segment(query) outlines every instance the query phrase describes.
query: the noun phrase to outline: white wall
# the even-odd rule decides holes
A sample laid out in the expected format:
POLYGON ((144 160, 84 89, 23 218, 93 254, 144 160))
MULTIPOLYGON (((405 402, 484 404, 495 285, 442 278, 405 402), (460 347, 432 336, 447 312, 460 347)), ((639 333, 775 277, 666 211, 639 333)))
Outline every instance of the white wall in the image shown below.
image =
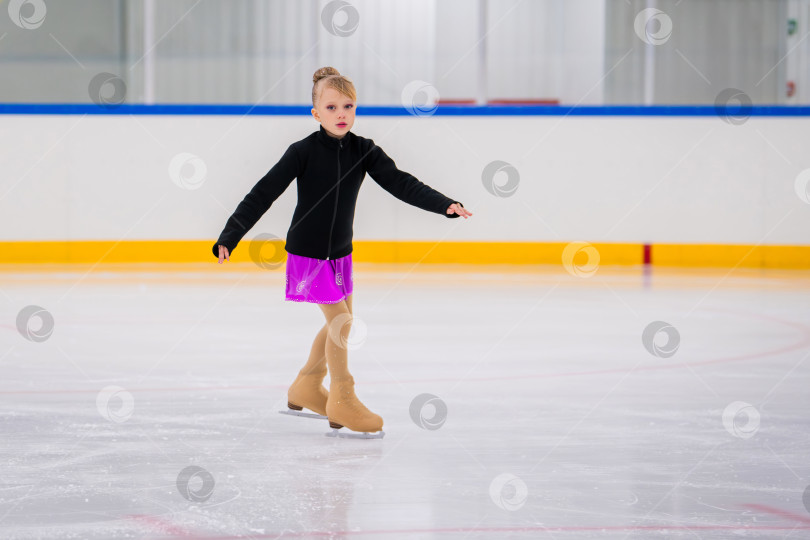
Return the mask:
MULTIPOLYGON (((470 220, 449 220, 405 204, 392 197, 367 177, 359 196, 354 239, 525 241, 570 241, 779 244, 810 244, 810 206, 798 198, 793 185, 799 172, 810 167, 806 146, 808 119, 753 117, 742 125, 732 126, 714 117, 458 117, 358 117, 352 131, 375 140, 402 169, 449 196, 462 201, 475 214, 470 220), (521 185, 512 197, 495 198, 482 187, 482 169, 493 160, 507 161, 519 169, 521 185)), ((0 232, 1 240, 158 239, 216 239, 232 211, 259 178, 275 163, 287 146, 319 127, 311 118, 296 116, 43 116, 3 115, 0 132, 0 232), (184 151, 198 155, 207 165, 207 176, 197 190, 182 189, 171 181, 167 167, 174 156, 184 151)), ((296 203, 295 181, 245 238, 267 231, 284 238, 296 203)))

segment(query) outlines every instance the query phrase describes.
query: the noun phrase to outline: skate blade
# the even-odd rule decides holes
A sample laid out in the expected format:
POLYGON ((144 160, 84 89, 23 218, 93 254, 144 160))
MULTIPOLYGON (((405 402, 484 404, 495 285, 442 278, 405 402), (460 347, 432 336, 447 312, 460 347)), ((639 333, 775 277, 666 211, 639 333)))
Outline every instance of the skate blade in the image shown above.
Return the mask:
POLYGON ((341 432, 337 429, 333 428, 331 432, 325 433, 325 436, 330 437, 348 438, 367 439, 382 439, 385 433, 382 431, 372 433, 366 432, 341 432))
POLYGON ((319 419, 325 419, 328 417, 326 416, 315 413, 310 413, 289 409, 287 410, 283 410, 277 411, 281 414, 284 414, 319 419))

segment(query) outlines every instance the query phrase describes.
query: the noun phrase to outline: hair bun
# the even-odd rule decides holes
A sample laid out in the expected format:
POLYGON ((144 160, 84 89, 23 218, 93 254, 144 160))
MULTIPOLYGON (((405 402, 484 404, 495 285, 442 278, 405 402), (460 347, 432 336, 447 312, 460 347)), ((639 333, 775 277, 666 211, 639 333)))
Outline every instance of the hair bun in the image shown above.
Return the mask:
POLYGON ((333 75, 340 75, 339 71, 332 67, 326 66, 328 67, 323 67, 319 69, 314 73, 313 78, 313 84, 317 83, 321 79, 333 75))

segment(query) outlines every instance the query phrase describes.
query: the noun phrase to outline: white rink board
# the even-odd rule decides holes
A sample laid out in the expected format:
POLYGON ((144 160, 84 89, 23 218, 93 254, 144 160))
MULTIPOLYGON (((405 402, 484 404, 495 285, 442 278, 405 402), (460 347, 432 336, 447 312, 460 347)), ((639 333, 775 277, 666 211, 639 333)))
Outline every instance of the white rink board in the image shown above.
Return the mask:
MULTIPOLYGON (((377 141, 401 169, 467 206, 476 216, 452 232, 452 241, 502 241, 773 244, 806 245, 810 242, 810 207, 796 192, 796 177, 810 166, 806 146, 808 119, 799 117, 751 117, 743 125, 731 125, 715 117, 600 117, 596 116, 458 117, 363 117, 361 102, 353 132, 377 141), (513 164, 520 176, 519 189, 510 197, 495 197, 484 188, 481 172, 495 159, 513 164)), ((309 116, 192 116, 104 115, 46 116, 4 115, 0 139, 0 190, 3 206, 0 221, 1 240, 215 240, 237 205, 258 180, 276 163, 288 145, 316 130, 319 125, 309 116), (196 189, 183 189, 171 181, 168 165, 182 152, 198 156, 206 171, 196 189)), ((395 199, 367 176, 359 197, 353 237, 359 240, 436 240, 442 238, 452 223, 395 199)), ((285 238, 296 202, 295 181, 247 235, 248 239, 263 231, 285 238)))

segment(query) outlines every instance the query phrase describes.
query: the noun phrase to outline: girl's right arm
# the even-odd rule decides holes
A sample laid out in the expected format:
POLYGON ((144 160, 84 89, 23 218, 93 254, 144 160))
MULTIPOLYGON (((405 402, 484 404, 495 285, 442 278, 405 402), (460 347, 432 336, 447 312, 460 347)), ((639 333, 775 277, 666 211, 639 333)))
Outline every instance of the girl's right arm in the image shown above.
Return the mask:
POLYGON ((275 200, 283 193, 292 181, 299 173, 299 157, 294 145, 290 145, 282 157, 255 185, 239 204, 227 222, 217 241, 213 246, 212 251, 221 264, 224 256, 229 261, 229 256, 242 238, 255 224, 270 207, 275 200))

